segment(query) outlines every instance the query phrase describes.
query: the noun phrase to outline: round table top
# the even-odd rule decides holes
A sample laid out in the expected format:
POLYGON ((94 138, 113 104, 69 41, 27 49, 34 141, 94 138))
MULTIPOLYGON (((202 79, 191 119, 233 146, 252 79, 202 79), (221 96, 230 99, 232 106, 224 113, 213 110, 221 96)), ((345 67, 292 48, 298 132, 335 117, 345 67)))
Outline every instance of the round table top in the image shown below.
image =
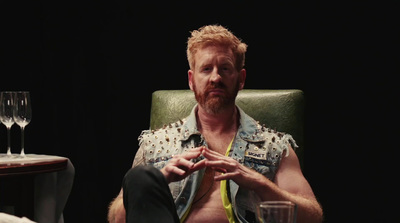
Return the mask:
POLYGON ((49 172, 59 171, 67 168, 68 158, 57 156, 49 155, 27 154, 22 158, 15 154, 14 153, 12 158, 8 157, 6 154, 2 153, 0 155, 0 177, 4 176, 27 175, 42 173, 49 172))

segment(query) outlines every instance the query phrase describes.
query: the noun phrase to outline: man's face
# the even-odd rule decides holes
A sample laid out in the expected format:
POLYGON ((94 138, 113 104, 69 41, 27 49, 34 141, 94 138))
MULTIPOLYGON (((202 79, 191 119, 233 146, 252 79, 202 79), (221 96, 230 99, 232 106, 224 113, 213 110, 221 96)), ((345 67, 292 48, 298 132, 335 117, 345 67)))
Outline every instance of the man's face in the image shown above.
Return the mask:
POLYGON ((194 91, 196 99, 200 105, 208 112, 212 114, 217 114, 227 107, 234 104, 238 91, 243 88, 245 76, 245 71, 238 72, 235 68, 235 61, 233 53, 230 49, 220 46, 208 46, 199 50, 195 55, 195 67, 193 71, 189 69, 189 85, 192 91, 194 91))

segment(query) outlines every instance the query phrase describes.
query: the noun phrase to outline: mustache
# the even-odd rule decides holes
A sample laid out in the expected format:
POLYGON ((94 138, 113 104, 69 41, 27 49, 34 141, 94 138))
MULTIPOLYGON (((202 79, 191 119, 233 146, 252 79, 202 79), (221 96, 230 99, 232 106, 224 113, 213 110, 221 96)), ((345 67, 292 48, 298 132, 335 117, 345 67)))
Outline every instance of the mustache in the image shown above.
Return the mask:
POLYGON ((214 89, 226 89, 226 86, 222 83, 221 82, 215 83, 213 82, 209 84, 206 87, 205 92, 207 92, 214 89))

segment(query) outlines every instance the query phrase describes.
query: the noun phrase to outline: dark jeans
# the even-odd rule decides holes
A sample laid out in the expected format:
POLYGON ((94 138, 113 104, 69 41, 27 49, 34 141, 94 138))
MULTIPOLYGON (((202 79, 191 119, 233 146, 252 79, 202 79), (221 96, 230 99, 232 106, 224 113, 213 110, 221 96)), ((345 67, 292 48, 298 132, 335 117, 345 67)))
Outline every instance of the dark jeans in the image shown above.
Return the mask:
POLYGON ((126 212, 126 222, 129 223, 161 223, 159 222, 168 223, 180 223, 177 213, 174 201, 169 189, 167 182, 163 174, 159 170, 152 166, 137 166, 137 167, 130 169, 126 174, 123 180, 123 199, 126 212))

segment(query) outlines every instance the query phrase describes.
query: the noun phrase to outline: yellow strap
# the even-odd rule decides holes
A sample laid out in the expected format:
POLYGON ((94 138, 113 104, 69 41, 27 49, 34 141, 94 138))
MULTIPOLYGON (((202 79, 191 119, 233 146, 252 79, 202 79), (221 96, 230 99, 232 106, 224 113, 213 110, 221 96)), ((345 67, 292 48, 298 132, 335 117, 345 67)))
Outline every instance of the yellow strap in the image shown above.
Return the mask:
MULTIPOLYGON (((227 186, 227 182, 226 180, 222 180, 220 183, 220 187, 222 202, 225 209, 226 214, 230 223, 235 223, 235 220, 233 212, 232 205, 229 199, 228 195, 227 186)), ((227 152, 226 150, 225 156, 229 156, 229 154, 234 138, 233 138, 228 147, 227 152)))
POLYGON ((190 208, 188 208, 180 220, 181 223, 183 223, 185 220, 191 208, 191 203, 189 207, 190 208))

